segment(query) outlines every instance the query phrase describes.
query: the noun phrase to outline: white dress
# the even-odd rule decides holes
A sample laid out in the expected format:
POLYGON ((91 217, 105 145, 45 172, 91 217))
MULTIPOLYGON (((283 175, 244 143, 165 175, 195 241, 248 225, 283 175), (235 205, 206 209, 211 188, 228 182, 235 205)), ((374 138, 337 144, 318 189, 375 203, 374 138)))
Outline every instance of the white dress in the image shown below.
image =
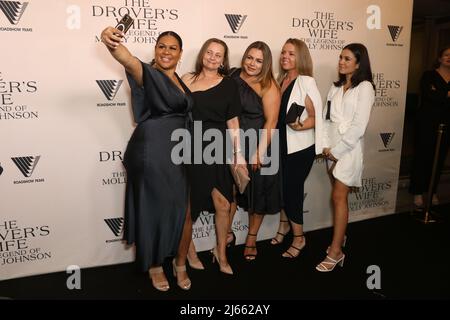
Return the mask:
POLYGON ((364 136, 374 101, 375 93, 372 84, 368 81, 363 81, 353 88, 349 88, 344 95, 343 86, 337 87, 333 85, 328 93, 327 104, 324 109, 323 115, 325 120, 323 142, 325 146, 331 148, 330 152, 338 160, 332 172, 334 177, 343 183, 348 186, 360 187, 363 168, 364 136), (329 116, 328 121, 327 118, 328 105, 330 105, 329 116))

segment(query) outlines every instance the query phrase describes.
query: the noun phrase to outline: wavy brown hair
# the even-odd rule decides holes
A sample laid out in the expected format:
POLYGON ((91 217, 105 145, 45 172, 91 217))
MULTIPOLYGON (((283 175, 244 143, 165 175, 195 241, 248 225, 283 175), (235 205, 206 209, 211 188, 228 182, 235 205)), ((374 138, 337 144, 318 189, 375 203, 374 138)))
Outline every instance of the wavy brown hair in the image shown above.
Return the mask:
POLYGON ((256 82, 260 83, 262 91, 270 87, 272 81, 276 83, 272 70, 273 62, 271 50, 267 44, 261 41, 256 41, 249 45, 246 50, 242 57, 241 64, 241 68, 244 68, 244 63, 251 49, 256 49, 261 51, 263 55, 263 60, 262 69, 260 73, 256 78, 256 82))

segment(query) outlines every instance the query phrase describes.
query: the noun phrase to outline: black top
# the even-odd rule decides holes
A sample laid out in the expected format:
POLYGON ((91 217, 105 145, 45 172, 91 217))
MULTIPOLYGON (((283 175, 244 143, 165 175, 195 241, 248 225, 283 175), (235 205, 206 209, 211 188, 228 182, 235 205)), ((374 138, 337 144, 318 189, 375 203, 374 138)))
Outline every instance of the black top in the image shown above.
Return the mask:
POLYGON ((280 141, 280 152, 282 157, 285 157, 287 154, 287 145, 286 126, 285 121, 286 117, 286 113, 289 100, 295 81, 295 79, 291 81, 291 82, 285 90, 282 95, 281 100, 279 116, 278 121, 278 125, 280 141))
POLYGON ((450 88, 450 82, 446 82, 436 70, 425 71, 421 79, 421 108, 420 117, 428 117, 430 116, 434 119, 438 120, 443 123, 449 124, 450 120, 450 99, 447 95, 450 88))
POLYGON ((192 92, 192 96, 194 100, 193 120, 200 120, 208 122, 214 122, 226 125, 226 121, 240 115, 241 107, 236 85, 232 79, 228 77, 224 77, 220 83, 208 90, 192 92))
POLYGON ((264 123, 264 116, 262 98, 248 85, 246 81, 241 78, 240 75, 242 68, 234 70, 231 76, 236 82, 238 86, 242 106, 241 123, 241 128, 246 129, 250 128, 259 129, 263 127, 264 123), (258 119, 262 120, 262 122, 252 125, 246 122, 258 119))

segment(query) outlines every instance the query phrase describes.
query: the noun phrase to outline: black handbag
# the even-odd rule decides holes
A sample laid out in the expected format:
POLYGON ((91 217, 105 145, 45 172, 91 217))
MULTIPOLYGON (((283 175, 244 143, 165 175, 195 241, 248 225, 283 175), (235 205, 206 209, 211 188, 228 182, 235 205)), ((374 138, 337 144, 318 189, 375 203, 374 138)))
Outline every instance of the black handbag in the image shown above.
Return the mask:
POLYGON ((305 107, 300 105, 295 102, 293 102, 287 114, 286 113, 285 123, 287 124, 291 124, 301 120, 300 119, 300 118, 305 108, 305 107))

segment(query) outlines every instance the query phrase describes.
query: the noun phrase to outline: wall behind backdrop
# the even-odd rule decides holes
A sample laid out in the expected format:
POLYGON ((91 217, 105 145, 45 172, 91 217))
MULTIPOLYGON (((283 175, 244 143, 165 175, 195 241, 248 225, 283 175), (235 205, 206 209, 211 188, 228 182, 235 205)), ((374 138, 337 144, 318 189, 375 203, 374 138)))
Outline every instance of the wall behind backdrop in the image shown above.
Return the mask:
MULTIPOLYGON (((121 161, 128 140, 134 128, 131 111, 130 92, 123 69, 110 55, 98 37, 105 26, 116 24, 122 14, 129 13, 136 21, 126 36, 126 44, 132 53, 144 61, 151 61, 156 37, 161 31, 174 30, 184 39, 184 53, 177 72, 181 75, 192 70, 198 50, 207 38, 216 37, 226 41, 231 51, 231 66, 237 66, 246 47, 253 41, 263 40, 271 47, 275 62, 279 59, 281 48, 287 38, 294 37, 304 40, 310 48, 314 64, 314 74, 324 101, 332 81, 336 80, 338 56, 343 46, 351 42, 362 42, 368 47, 377 88, 375 104, 366 134, 364 186, 349 196, 350 222, 394 213, 401 151, 413 0, 340 0, 295 0, 246 2, 231 0, 204 1, 146 0, 70 1, 54 0, 0 1, 0 160, 0 225, 0 280, 65 270, 68 265, 87 267, 128 262, 134 260, 134 250, 122 243, 124 194, 126 177, 121 161)), ((331 226, 330 185, 322 160, 318 159, 309 175, 305 191, 305 231, 331 226)), ((213 215, 205 211, 194 226, 194 237, 198 250, 212 249, 215 240, 213 215)), ((247 214, 239 209, 232 224, 239 243, 243 243, 247 231, 247 214)), ((278 215, 265 218, 258 240, 267 239, 276 234, 278 215)))

